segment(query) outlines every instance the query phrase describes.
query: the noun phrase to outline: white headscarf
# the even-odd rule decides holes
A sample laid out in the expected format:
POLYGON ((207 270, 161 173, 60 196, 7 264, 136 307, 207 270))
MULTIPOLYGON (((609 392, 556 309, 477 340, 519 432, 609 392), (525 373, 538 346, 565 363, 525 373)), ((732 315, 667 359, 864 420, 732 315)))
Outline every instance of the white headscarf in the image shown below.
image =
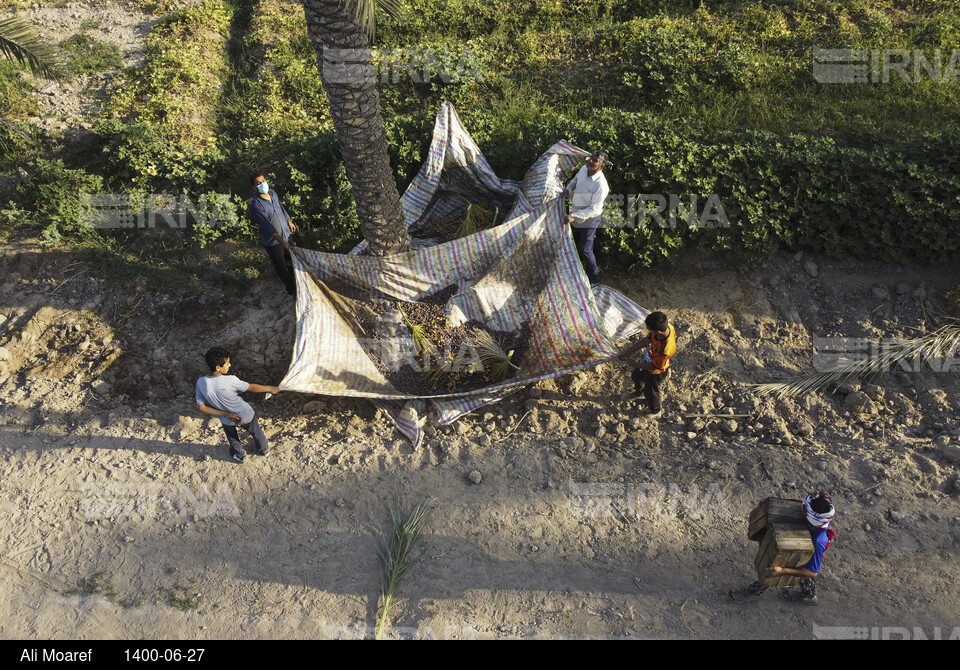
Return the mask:
POLYGON ((832 499, 823 492, 810 493, 804 500, 802 504, 802 508, 809 524, 817 528, 823 529, 828 528, 835 514, 835 509, 832 503, 832 499), (830 505, 830 510, 824 513, 819 513, 813 510, 811 506, 811 502, 820 498, 825 499, 830 505))

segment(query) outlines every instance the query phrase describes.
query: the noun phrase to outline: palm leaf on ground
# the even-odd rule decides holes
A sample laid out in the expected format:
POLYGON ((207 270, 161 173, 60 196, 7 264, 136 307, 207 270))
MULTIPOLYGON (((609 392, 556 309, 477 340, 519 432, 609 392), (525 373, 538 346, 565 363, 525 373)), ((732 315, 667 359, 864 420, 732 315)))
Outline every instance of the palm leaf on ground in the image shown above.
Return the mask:
POLYGON ((855 379, 868 379, 893 368, 902 361, 911 360, 925 363, 942 356, 951 356, 960 346, 960 322, 953 321, 920 338, 889 343, 879 353, 847 365, 823 371, 799 375, 789 379, 769 383, 752 385, 759 395, 772 395, 780 397, 793 397, 830 387, 835 387, 855 379))
POLYGON ((32 73, 56 80, 62 76, 62 63, 58 50, 53 46, 43 41, 38 35, 35 29, 21 18, 15 16, 0 20, 0 55, 7 59, 15 61, 28 68, 32 73))
POLYGON ((389 610, 399 582, 423 554, 414 555, 414 550, 419 542, 426 512, 430 504, 430 499, 426 496, 422 496, 408 515, 404 516, 399 498, 395 499, 390 507, 391 523, 392 528, 389 536, 378 540, 378 552, 381 562, 381 588, 382 604, 377 620, 375 638, 381 640, 389 619, 389 610))

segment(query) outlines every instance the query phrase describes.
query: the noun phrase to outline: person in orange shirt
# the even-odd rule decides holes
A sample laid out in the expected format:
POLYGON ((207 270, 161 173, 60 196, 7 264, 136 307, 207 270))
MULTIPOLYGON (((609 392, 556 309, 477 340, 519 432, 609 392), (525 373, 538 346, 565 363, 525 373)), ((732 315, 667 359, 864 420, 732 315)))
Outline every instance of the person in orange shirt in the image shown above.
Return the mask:
POLYGON ((649 333, 639 341, 623 350, 619 358, 634 369, 631 375, 635 388, 632 393, 626 394, 625 399, 639 398, 643 394, 647 403, 647 409, 642 413, 651 419, 662 415, 662 403, 660 387, 669 374, 670 359, 676 354, 676 338, 675 329, 668 321, 666 314, 658 311, 648 315, 645 322, 649 333), (642 348, 643 352, 640 360, 635 360, 631 357, 642 348))

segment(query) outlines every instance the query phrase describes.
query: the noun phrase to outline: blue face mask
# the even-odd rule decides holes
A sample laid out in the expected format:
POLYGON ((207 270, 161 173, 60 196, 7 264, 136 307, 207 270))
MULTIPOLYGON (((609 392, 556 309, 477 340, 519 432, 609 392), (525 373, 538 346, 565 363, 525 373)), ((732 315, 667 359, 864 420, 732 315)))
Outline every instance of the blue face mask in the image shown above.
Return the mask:
POLYGON ((264 182, 257 185, 257 189, 259 193, 264 194, 268 193, 269 189, 268 183, 264 182))

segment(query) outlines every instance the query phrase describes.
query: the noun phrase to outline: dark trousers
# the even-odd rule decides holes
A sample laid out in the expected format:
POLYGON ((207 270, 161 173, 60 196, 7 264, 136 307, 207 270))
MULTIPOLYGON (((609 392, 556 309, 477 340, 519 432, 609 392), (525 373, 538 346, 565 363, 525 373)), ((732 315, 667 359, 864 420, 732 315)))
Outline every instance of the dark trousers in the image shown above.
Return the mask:
MULTIPOLYGON (((258 422, 258 418, 255 413, 253 419, 248 424, 241 424, 241 427, 253 436, 257 452, 261 454, 265 454, 269 452, 269 446, 266 438, 258 422)), ((246 453, 238 433, 237 426, 233 425, 221 424, 229 442, 231 455, 236 453, 243 457, 246 453)))
POLYGON ((594 245, 596 234, 602 217, 596 217, 591 219, 581 221, 574 219, 573 228, 576 242, 582 258, 585 271, 591 283, 596 283, 600 281, 600 274, 594 251, 594 245))
POLYGON ((271 247, 265 247, 267 253, 278 276, 285 286, 288 294, 295 295, 295 281, 293 271, 292 261, 289 251, 285 250, 282 245, 278 244, 271 247))
POLYGON ((665 380, 669 373, 669 370, 659 374, 652 374, 650 371, 639 368, 635 368, 631 375, 637 394, 643 393, 647 403, 648 407, 651 412, 658 412, 662 409, 661 394, 660 387, 665 380))

